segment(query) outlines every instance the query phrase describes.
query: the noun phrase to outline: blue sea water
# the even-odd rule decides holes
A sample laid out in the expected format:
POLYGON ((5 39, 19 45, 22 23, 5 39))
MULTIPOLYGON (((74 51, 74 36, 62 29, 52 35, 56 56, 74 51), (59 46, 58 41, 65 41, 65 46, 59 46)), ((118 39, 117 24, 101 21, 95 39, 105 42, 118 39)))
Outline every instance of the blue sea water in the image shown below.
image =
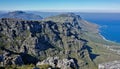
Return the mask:
POLYGON ((95 23, 101 26, 100 28, 100 32, 107 40, 116 41, 114 42, 119 42, 120 44, 120 13, 79 13, 81 16, 82 17, 88 21, 95 23))

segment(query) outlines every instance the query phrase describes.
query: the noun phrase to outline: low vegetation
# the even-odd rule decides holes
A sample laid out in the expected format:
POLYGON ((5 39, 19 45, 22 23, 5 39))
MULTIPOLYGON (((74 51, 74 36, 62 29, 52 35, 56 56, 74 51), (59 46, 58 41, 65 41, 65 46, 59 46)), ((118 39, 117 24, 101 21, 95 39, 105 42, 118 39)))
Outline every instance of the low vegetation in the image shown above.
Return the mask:
POLYGON ((40 69, 44 69, 53 68, 51 66, 47 64, 36 66, 32 64, 28 65, 24 65, 20 66, 14 65, 9 65, 4 67, 0 67, 0 69, 32 69, 36 68, 37 69, 37 68, 40 69))

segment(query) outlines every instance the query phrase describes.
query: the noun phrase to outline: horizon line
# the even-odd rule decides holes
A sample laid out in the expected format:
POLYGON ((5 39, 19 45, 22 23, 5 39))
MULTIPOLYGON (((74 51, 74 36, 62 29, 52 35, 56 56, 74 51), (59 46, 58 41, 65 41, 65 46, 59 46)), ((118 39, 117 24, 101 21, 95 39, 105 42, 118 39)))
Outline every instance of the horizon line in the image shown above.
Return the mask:
POLYGON ((0 10, 0 12, 8 12, 19 11, 23 11, 36 12, 76 12, 89 13, 120 13, 120 11, 105 11, 95 10, 97 11, 90 10, 86 11, 78 10, 0 10))

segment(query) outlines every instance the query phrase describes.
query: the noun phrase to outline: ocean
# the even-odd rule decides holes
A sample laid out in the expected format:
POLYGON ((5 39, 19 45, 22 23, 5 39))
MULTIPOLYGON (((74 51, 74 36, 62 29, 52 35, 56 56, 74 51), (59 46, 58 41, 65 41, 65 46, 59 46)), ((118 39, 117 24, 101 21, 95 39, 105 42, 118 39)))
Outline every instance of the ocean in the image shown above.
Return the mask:
MULTIPOLYGON (((100 34, 106 39, 112 41, 120 43, 120 13, 86 13, 76 12, 72 12, 75 13, 78 15, 79 15, 84 19, 90 22, 95 23, 99 25, 100 25, 99 31, 100 29, 100 34)), ((65 12, 30 12, 38 15, 39 15, 45 18, 46 17, 57 15, 65 12)))
POLYGON ((99 27, 101 35, 103 36, 108 40, 120 43, 120 13, 76 13, 78 14, 84 19, 90 22, 96 23, 96 24, 100 25, 100 29, 99 27))

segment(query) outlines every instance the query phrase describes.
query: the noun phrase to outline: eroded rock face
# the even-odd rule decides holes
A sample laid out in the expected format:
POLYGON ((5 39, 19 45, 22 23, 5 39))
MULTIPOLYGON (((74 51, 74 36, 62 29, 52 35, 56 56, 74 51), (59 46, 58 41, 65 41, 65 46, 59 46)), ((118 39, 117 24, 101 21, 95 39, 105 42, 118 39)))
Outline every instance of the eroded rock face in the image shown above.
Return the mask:
POLYGON ((120 69, 120 60, 115 60, 117 61, 113 61, 104 63, 98 65, 98 69, 120 69))
POLYGON ((23 65, 24 63, 20 55, 10 55, 10 53, 6 52, 3 54, 3 61, 1 61, 5 64, 3 65, 23 65))
POLYGON ((57 67, 61 69, 78 69, 76 64, 75 63, 73 59, 61 59, 58 57, 48 57, 47 59, 42 61, 43 62, 38 62, 37 65, 41 65, 46 64, 50 65, 54 68, 55 67, 57 67))

